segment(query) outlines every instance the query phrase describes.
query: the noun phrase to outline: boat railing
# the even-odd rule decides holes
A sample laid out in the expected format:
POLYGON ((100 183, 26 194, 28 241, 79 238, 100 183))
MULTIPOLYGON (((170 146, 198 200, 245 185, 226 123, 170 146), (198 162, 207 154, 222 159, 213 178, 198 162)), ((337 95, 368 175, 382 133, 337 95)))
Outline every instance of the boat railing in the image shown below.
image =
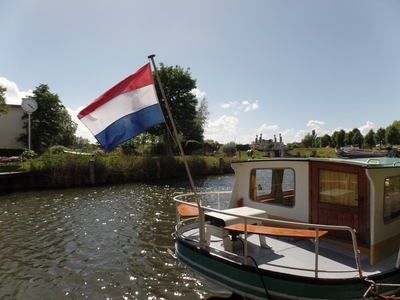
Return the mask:
MULTIPOLYGON (((222 210, 221 196, 232 193, 229 191, 223 192, 204 192, 195 194, 191 193, 178 195, 173 198, 177 205, 182 204, 193 206, 198 208, 199 212, 198 216, 200 236, 200 247, 204 249, 209 246, 205 239, 205 212, 217 212, 220 214, 224 214, 243 219, 244 225, 244 239, 243 237, 244 249, 243 262, 246 266, 248 262, 248 234, 247 226, 255 221, 263 222, 262 225, 274 227, 282 227, 294 229, 311 229, 315 230, 315 259, 314 270, 302 269, 306 271, 314 271, 315 277, 318 278, 318 273, 356 272, 357 271, 360 278, 363 278, 358 246, 356 238, 355 230, 348 226, 326 225, 285 221, 273 219, 254 217, 256 216, 244 216, 222 210), (319 270, 318 264, 319 250, 319 230, 336 231, 347 231, 351 235, 352 245, 355 261, 355 270, 319 270), (211 208, 209 201, 205 202, 205 198, 210 196, 216 196, 217 198, 213 203, 211 208), (197 201, 192 200, 197 199, 197 201)), ((177 227, 182 226, 183 220, 177 215, 177 227)), ((291 267, 285 267, 289 268, 295 269, 291 267)))

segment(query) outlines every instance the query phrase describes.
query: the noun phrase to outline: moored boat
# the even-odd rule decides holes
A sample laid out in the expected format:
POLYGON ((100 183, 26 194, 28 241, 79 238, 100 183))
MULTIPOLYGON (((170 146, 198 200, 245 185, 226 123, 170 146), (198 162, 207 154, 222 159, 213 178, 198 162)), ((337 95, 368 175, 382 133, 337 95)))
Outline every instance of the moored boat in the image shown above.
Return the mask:
POLYGON ((335 148, 335 153, 337 157, 342 158, 348 158, 352 159, 355 158, 366 158, 383 157, 388 156, 388 151, 386 150, 378 150, 374 151, 370 150, 362 150, 358 148, 360 147, 341 147, 339 148, 335 148))
POLYGON ((232 192, 191 193, 176 196, 177 212, 177 221, 175 233, 175 254, 181 263, 202 276, 245 298, 254 299, 378 299, 392 297, 400 292, 400 260, 399 256, 400 236, 400 158, 381 158, 356 159, 324 159, 320 158, 255 160, 232 162, 236 177, 232 192))

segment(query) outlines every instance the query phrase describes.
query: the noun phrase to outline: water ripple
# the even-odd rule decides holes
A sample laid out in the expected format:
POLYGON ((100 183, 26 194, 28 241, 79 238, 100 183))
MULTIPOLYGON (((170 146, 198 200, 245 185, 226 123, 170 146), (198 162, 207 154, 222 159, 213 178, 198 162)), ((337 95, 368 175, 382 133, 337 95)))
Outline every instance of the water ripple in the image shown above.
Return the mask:
MULTIPOLYGON (((174 247, 170 234, 173 230, 175 218, 175 205, 171 199, 174 192, 189 192, 189 186, 187 182, 172 181, 166 182, 125 184, 114 186, 63 190, 20 192, 0 197, 0 299, 173 299, 202 299, 208 295, 220 295, 227 296, 227 292, 210 283, 205 287, 204 282, 168 255, 167 250, 174 247)), ((202 191, 208 191, 212 188, 219 190, 231 190, 233 181, 233 176, 221 176, 196 180, 196 184, 202 191)))

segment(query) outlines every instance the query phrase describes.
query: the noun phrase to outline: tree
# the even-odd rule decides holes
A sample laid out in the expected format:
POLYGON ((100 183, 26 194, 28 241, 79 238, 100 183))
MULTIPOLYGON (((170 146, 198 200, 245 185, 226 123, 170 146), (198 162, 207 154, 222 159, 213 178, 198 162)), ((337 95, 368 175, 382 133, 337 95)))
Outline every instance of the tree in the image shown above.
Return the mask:
POLYGON ((91 144, 89 140, 89 139, 79 136, 75 138, 74 147, 74 148, 82 150, 89 150, 91 148, 95 148, 91 144))
POLYGON ((352 137, 351 142, 352 140, 352 145, 359 145, 357 146, 362 147, 363 141, 363 137, 359 129, 358 128, 354 128, 352 131, 352 137))
POLYGON ((330 145, 331 145, 332 139, 331 141, 331 137, 327 134, 326 134, 320 138, 320 146, 322 147, 326 147, 330 145))
POLYGON ((303 147, 307 148, 314 147, 315 145, 316 138, 315 129, 314 131, 313 129, 312 134, 308 133, 306 135, 301 141, 301 142, 303 145, 303 147))
MULTIPOLYGON (((181 137, 181 142, 184 146, 188 140, 192 140, 203 144, 204 122, 204 117, 207 116, 206 111, 207 109, 205 99, 200 108, 204 111, 198 113, 196 109, 198 101, 192 90, 196 88, 196 80, 191 78, 190 69, 184 70, 180 66, 171 67, 160 63, 159 74, 163 87, 178 133, 181 137)), ((174 143, 170 133, 165 126, 158 126, 149 131, 153 134, 163 137, 169 155, 173 155, 174 143)), ((154 80, 158 97, 160 99, 160 103, 166 122, 172 133, 172 127, 160 89, 157 80, 154 80)))
POLYGON ((393 146, 394 145, 399 145, 400 143, 400 121, 393 121, 393 123, 387 127, 386 128, 386 133, 385 138, 386 136, 386 141, 393 146), (389 133, 387 132, 390 131, 389 133), (390 137, 390 142, 389 140, 390 137))
POLYGON ((204 97, 201 101, 198 109, 196 115, 195 121, 197 128, 201 131, 200 133, 202 137, 204 134, 204 129, 206 125, 207 119, 209 115, 208 106, 208 102, 206 97, 204 97))
POLYGON ((66 147, 74 145, 76 141, 76 138, 75 133, 77 129, 77 123, 73 122, 70 115, 65 107, 61 105, 60 110, 62 118, 61 120, 62 124, 60 128, 61 131, 60 131, 58 140, 55 140, 55 144, 66 146, 66 147))
POLYGON ((392 145, 396 145, 400 144, 400 132, 398 128, 394 125, 392 124, 386 128, 386 134, 385 136, 386 142, 392 145))
POLYGON ((333 143, 335 147, 341 147, 345 145, 345 143, 344 142, 346 133, 345 132, 342 128, 340 131, 335 131, 332 135, 332 143, 333 143))
POLYGON ((6 104, 5 96, 6 88, 1 86, 0 87, 0 115, 3 114, 8 114, 10 107, 10 106, 6 104))
POLYGON ((335 147, 337 146, 337 141, 339 132, 338 131, 334 131, 332 134, 331 138, 332 146, 335 147))
POLYGON ((352 142, 354 133, 352 132, 354 131, 349 131, 347 132, 346 132, 344 140, 344 144, 346 145, 350 145, 354 144, 352 142))
POLYGON ((379 144, 380 149, 382 145, 386 144, 385 139, 386 131, 383 127, 379 128, 375 134, 375 140, 376 144, 379 144))
POLYGON ((126 155, 131 155, 135 153, 136 144, 134 139, 130 139, 119 145, 120 149, 121 147, 121 152, 126 155))
POLYGON ((204 141, 204 142, 209 144, 214 147, 214 148, 218 150, 221 146, 221 145, 218 141, 210 140, 212 139, 208 139, 204 141))
MULTIPOLYGON (((33 92, 32 98, 38 103, 38 109, 31 114, 31 143, 33 151, 40 153, 55 145, 70 146, 75 142, 75 133, 77 124, 73 122, 65 107, 62 105, 58 95, 50 92, 48 85, 44 84, 40 84, 33 92)), ((17 140, 23 142, 27 145, 28 143, 28 134, 23 132, 17 140)), ((23 128, 28 129, 28 115, 25 113, 22 118, 25 122, 23 128)))
POLYGON ((400 133, 400 120, 397 120, 393 122, 392 125, 393 126, 395 126, 399 131, 400 133))
POLYGON ((204 127, 205 129, 207 119, 209 115, 207 98, 205 96, 201 101, 199 106, 197 110, 196 116, 194 122, 198 132, 197 134, 198 138, 197 140, 186 140, 185 143, 185 152, 188 153, 193 153, 197 150, 202 149, 204 141, 204 127))
POLYGON ((375 131, 374 133, 373 129, 370 129, 368 133, 364 136, 364 145, 367 147, 371 148, 375 146, 375 131))

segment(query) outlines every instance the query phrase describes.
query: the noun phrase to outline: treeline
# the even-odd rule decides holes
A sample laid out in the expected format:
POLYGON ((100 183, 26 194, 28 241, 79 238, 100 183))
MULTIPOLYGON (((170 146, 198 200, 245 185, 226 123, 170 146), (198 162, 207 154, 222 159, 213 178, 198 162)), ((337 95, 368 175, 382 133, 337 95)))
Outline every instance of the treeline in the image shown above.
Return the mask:
POLYGON ((333 132, 332 136, 326 134, 320 137, 318 137, 314 130, 303 138, 301 142, 303 146, 307 148, 314 147, 325 147, 329 146, 334 147, 340 147, 353 145, 362 148, 368 148, 388 146, 400 145, 400 120, 394 122, 385 128, 379 128, 376 132, 372 129, 368 131, 368 133, 363 136, 358 128, 354 128, 353 130, 346 132, 343 130, 333 132))
MULTIPOLYGON (((41 84, 32 91, 31 98, 37 102, 38 108, 30 116, 25 112, 22 117, 24 123, 22 132, 17 140, 28 147, 29 143, 29 136, 28 129, 30 125, 31 146, 32 154, 43 154, 53 146, 61 146, 79 149, 83 151, 93 151, 100 145, 91 145, 87 139, 75 136, 77 125, 71 118, 66 108, 57 94, 50 92, 49 85, 41 84)), ((192 78, 189 68, 185 70, 180 66, 171 67, 160 62, 159 73, 171 112, 173 116, 180 140, 186 153, 191 153, 202 149, 204 141, 204 130, 208 114, 208 103, 206 97, 199 101, 193 91, 197 88, 196 79, 192 78)), ((176 144, 171 135, 171 123, 166 112, 166 106, 156 79, 154 81, 160 106, 165 116, 165 123, 158 125, 139 137, 134 142, 136 147, 145 144, 151 144, 153 153, 166 153, 171 156, 176 154, 176 144)), ((6 88, 0 86, 0 115, 8 113, 9 109, 5 102, 5 94, 6 88)), ((128 143, 127 148, 133 148, 128 143)))

